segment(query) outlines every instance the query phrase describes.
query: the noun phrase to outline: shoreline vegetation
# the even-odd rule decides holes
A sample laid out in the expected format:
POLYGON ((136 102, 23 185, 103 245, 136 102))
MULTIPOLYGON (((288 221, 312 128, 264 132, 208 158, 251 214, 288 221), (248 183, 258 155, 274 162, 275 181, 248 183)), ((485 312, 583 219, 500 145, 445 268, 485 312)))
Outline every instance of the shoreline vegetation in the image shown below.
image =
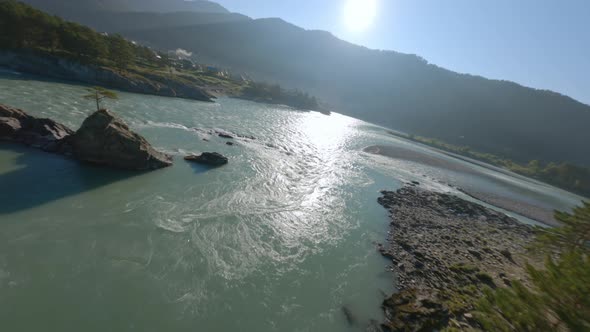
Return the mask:
POLYGON ((564 227, 551 229, 533 228, 501 213, 451 195, 427 191, 413 185, 402 188, 395 192, 383 191, 378 202, 390 212, 390 229, 386 245, 378 244, 378 251, 391 262, 391 268, 397 275, 397 292, 384 300, 383 305, 387 321, 382 326, 385 331, 581 331, 590 328, 590 263, 588 254, 590 250, 590 204, 586 203, 571 214, 557 212, 556 217, 564 227))
POLYGON ((101 33, 79 24, 65 21, 58 17, 49 15, 30 6, 13 0, 2 0, 0 7, 0 66, 21 72, 52 78, 79 82, 91 85, 97 85, 129 92, 190 99, 208 102, 219 96, 226 96, 273 104, 283 104, 290 107, 325 112, 316 98, 298 90, 288 90, 276 85, 256 82, 231 74, 226 71, 194 63, 188 59, 170 57, 168 52, 152 49, 127 40, 120 35, 101 33))
POLYGON ((547 162, 535 160, 530 161, 526 164, 521 164, 506 158, 488 153, 484 153, 473 150, 469 147, 465 146, 457 146, 438 140, 414 135, 388 131, 390 135, 403 138, 448 152, 469 158, 496 166, 526 177, 532 178, 565 190, 575 193, 584 197, 590 197, 590 168, 576 165, 566 162, 547 162))

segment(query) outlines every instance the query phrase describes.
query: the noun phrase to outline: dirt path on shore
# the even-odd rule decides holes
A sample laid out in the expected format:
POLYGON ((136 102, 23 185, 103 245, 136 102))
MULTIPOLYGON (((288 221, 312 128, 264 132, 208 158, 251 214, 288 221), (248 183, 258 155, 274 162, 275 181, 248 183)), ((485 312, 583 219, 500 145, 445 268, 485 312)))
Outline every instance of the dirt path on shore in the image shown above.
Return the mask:
POLYGON ((404 187, 395 192, 384 191, 378 202, 390 212, 390 229, 387 244, 379 246, 380 252, 391 261, 393 270, 397 273, 398 292, 385 300, 383 306, 388 320, 384 327, 394 331, 428 331, 451 327, 461 330, 480 330, 479 325, 473 313, 475 303, 485 287, 504 287, 510 284, 510 280, 525 280, 526 276, 524 269, 526 247, 533 238, 533 229, 506 215, 454 196, 427 191, 414 187, 404 187))

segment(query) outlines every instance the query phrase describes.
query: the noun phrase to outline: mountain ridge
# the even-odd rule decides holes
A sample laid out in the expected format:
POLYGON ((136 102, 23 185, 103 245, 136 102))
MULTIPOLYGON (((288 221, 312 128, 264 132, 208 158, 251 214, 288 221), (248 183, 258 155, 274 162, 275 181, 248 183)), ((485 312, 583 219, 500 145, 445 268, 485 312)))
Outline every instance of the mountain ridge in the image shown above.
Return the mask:
POLYGON ((209 13, 217 13, 230 14, 229 10, 215 2, 204 0, 194 0, 190 1, 180 0, 168 0, 164 1, 158 0, 78 0, 74 1, 66 0, 20 0, 23 2, 52 14, 63 14, 65 12, 75 13, 76 12, 87 12, 99 10, 106 11, 123 11, 146 12, 153 12, 166 13, 182 11, 187 11, 209 13))
POLYGON ((502 155, 523 162, 535 159, 551 161, 568 160, 590 166, 590 157, 579 154, 590 137, 582 123, 590 123, 590 107, 568 96, 548 90, 530 88, 508 80, 490 80, 478 75, 457 73, 430 63, 419 56, 390 51, 373 50, 341 40, 329 34, 318 34, 275 19, 266 19, 138 31, 125 31, 126 36, 164 48, 178 47, 197 52, 202 59, 238 71, 243 71, 254 77, 296 87, 303 87, 335 105, 339 112, 392 128, 442 140, 458 145, 466 145, 482 151, 502 155))

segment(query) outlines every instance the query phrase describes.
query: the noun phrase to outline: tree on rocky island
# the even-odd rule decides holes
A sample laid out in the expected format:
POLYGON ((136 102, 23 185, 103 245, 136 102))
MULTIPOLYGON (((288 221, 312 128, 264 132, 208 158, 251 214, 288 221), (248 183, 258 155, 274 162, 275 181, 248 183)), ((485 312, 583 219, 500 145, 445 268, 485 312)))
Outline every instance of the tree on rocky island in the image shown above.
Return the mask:
POLYGON ((96 103, 97 111, 101 110, 100 103, 101 101, 105 99, 114 99, 112 100, 118 99, 118 95, 114 92, 106 89, 105 88, 96 86, 96 87, 89 88, 85 89, 90 93, 84 96, 85 99, 94 100, 96 103))

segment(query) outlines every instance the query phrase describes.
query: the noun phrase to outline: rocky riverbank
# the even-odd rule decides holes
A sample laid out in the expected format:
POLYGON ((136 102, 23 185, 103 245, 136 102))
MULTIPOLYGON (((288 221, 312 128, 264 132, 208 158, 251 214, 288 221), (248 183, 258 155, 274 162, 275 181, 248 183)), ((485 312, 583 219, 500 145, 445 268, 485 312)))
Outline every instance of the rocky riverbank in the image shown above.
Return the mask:
POLYGON ((393 270, 397 275, 398 292, 382 302, 388 320, 382 328, 393 331, 427 331, 454 328, 460 330, 480 330, 473 307, 485 287, 508 287, 511 280, 521 280, 525 278, 524 264, 526 247, 533 238, 533 229, 512 218, 477 204, 450 195, 426 191, 416 187, 405 187, 395 192, 383 191, 378 203, 389 210, 391 219, 387 244, 379 246, 379 252, 391 261, 393 270))
POLYGON ((0 55, 0 67, 8 68, 15 71, 52 78, 79 82, 92 85, 97 85, 128 92, 169 97, 175 97, 209 102, 213 101, 214 96, 202 88, 185 80, 174 79, 160 75, 135 72, 131 70, 122 71, 107 67, 87 64, 48 54, 38 54, 32 51, 22 51, 18 52, 2 51, 0 55))
MULTIPOLYGON (((381 155, 390 158, 409 161, 471 176, 484 178, 493 182, 498 181, 476 167, 470 167, 470 161, 463 163, 455 158, 442 158, 440 155, 427 153, 398 146, 391 146, 379 145, 366 147, 363 151, 372 154, 381 155)), ((504 209, 513 212, 542 223, 549 226, 559 226, 559 223, 554 219, 554 210, 540 204, 525 200, 519 199, 512 199, 508 193, 504 196, 496 194, 492 191, 487 192, 481 190, 481 187, 473 187, 465 182, 461 188, 456 185, 450 185, 465 194, 478 200, 504 209)), ((443 184, 447 184, 453 180, 446 178, 432 178, 432 180, 443 184)), ((480 166, 487 167, 500 172, 507 172, 493 166, 480 164, 480 166)), ((439 151, 445 154, 449 154, 447 152, 439 151)))

